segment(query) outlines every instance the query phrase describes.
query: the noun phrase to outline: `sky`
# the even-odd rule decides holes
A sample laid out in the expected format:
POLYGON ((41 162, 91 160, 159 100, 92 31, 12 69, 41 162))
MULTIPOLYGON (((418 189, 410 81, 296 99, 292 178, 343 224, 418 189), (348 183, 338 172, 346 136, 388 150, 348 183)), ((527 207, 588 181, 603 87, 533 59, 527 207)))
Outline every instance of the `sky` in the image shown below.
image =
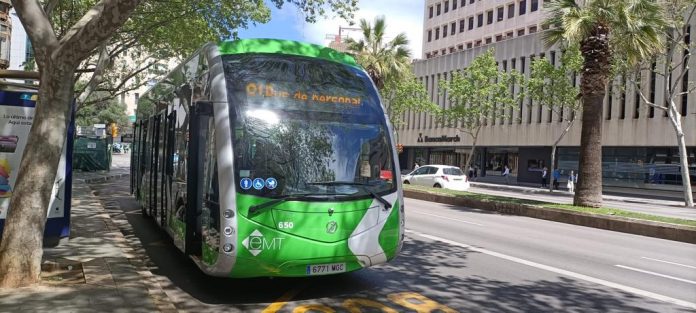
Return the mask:
MULTIPOLYGON (((359 0, 358 6, 359 10, 355 14, 355 24, 350 26, 348 22, 337 17, 331 17, 327 19, 319 18, 315 24, 306 23, 301 12, 293 5, 286 4, 279 10, 269 4, 272 9, 271 20, 268 24, 250 25, 248 29, 239 29, 239 38, 271 38, 292 40, 308 42, 327 46, 331 39, 326 39, 327 35, 338 35, 339 27, 358 27, 358 21, 363 18, 372 22, 376 16, 385 15, 387 40, 391 39, 401 32, 406 34, 410 42, 411 54, 413 58, 421 58, 423 17, 424 0, 359 0)), ((345 31, 349 36, 356 39, 360 38, 360 31, 345 31)))

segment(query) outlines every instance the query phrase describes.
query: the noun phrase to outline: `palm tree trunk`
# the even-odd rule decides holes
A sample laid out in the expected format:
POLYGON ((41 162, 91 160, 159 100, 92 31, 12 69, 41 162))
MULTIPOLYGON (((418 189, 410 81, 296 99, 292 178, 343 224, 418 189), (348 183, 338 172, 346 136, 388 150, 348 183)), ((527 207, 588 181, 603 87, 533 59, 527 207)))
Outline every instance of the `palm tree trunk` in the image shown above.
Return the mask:
POLYGON ((593 31, 591 35, 581 43, 581 51, 585 60, 581 82, 581 89, 583 105, 582 126, 581 134, 579 168, 579 177, 573 205, 591 207, 600 207, 602 203, 602 127, 603 105, 605 94, 605 89, 610 63, 610 54, 608 34, 608 28, 599 24, 593 31))

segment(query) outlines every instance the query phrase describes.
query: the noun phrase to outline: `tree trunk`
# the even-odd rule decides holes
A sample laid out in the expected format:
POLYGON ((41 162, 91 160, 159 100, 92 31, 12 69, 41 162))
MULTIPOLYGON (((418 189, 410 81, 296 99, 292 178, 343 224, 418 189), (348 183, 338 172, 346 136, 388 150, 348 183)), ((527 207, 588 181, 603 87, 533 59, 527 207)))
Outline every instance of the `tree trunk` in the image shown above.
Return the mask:
MULTIPOLYGON (((567 125, 566 127, 554 143, 552 147, 551 158, 551 163, 552 169, 555 165, 555 162, 557 147, 560 142, 571 128, 575 120, 575 117, 573 117, 573 118, 569 120, 567 125)), ((549 191, 552 192, 553 190, 552 186, 549 186, 549 191)), ((574 116, 576 115, 574 114, 572 115, 574 116)))
POLYGON ((581 43, 581 51, 585 60, 581 82, 581 87, 583 106, 579 164, 579 176, 573 205, 589 207, 600 207, 602 203, 602 127, 603 105, 605 94, 605 89, 610 63, 610 52, 608 40, 609 29, 599 24, 593 31, 591 35, 581 43))
MULTIPOLYGON (((481 127, 479 126, 475 133, 471 134, 470 134, 472 138, 472 143, 471 154, 467 161, 466 166, 465 164, 464 172, 468 174, 468 169, 470 168, 475 155, 475 151, 478 135, 480 131, 481 127)), ((471 181, 472 177, 468 177, 468 180, 471 181)))
POLYGON ((693 195, 691 186, 687 148, 685 142, 685 137, 681 123, 681 115, 677 110, 675 103, 671 100, 668 114, 669 112, 669 117, 676 134, 679 151, 680 161, 680 170, 681 174, 685 205, 687 207, 694 207, 693 195))
POLYGON ((53 68, 53 64, 48 64, 41 72, 41 83, 32 127, 29 134, 29 140, 23 155, 15 184, 0 246, 0 288, 24 286, 38 283, 42 256, 43 235, 49 202, 65 139, 70 116, 73 90, 73 71, 53 68))

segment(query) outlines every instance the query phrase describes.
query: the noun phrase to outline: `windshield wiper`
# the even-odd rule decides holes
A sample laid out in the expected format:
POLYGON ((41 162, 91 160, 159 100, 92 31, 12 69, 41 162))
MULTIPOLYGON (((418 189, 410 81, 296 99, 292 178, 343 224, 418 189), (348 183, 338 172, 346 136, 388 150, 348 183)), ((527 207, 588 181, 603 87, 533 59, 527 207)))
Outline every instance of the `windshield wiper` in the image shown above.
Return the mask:
POLYGON ((250 206, 248 212, 248 216, 253 216, 259 213, 265 209, 272 207, 278 204, 286 201, 301 200, 310 197, 333 196, 337 194, 328 194, 306 193, 298 193, 292 194, 284 195, 269 201, 256 205, 250 206))
POLYGON ((361 189, 370 194, 374 198, 376 199, 384 205, 386 210, 391 209, 392 205, 391 203, 379 195, 375 193, 367 187, 372 186, 372 185, 366 183, 345 181, 325 181, 323 182, 310 182, 306 184, 311 185, 335 186, 356 186, 361 187, 361 189))

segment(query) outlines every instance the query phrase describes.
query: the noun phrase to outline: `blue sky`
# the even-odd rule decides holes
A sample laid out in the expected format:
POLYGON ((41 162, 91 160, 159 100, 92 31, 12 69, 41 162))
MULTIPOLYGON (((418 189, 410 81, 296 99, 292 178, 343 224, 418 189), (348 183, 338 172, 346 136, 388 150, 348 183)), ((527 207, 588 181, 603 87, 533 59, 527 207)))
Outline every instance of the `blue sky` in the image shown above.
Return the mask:
MULTIPOLYGON (((239 30, 239 38, 273 38, 304 41, 323 45, 327 45, 330 40, 324 38, 328 34, 337 34, 340 26, 347 27, 350 23, 337 17, 331 17, 327 19, 320 18, 315 24, 306 23, 301 13, 295 6, 286 4, 280 11, 272 6, 271 22, 239 30)), ((424 0, 359 0, 359 9, 356 13, 356 24, 362 18, 372 21, 376 16, 384 15, 386 19, 388 40, 400 32, 405 32, 410 41, 410 46, 413 58, 421 58, 423 14, 424 0)), ((347 31, 348 35, 357 39, 359 38, 359 32, 347 31)))

